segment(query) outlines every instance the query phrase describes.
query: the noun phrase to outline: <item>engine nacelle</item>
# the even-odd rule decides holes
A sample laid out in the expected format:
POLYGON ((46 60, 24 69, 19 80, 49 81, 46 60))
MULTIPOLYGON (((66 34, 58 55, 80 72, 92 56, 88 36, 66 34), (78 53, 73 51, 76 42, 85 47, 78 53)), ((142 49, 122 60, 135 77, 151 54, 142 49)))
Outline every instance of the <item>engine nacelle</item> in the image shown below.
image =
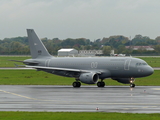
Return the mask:
POLYGON ((82 73, 79 78, 79 80, 83 83, 89 84, 93 84, 97 83, 99 78, 98 74, 94 73, 82 73))
POLYGON ((133 79, 132 81, 132 78, 112 78, 112 79, 117 81, 121 83, 128 84, 129 84, 135 80, 133 79))

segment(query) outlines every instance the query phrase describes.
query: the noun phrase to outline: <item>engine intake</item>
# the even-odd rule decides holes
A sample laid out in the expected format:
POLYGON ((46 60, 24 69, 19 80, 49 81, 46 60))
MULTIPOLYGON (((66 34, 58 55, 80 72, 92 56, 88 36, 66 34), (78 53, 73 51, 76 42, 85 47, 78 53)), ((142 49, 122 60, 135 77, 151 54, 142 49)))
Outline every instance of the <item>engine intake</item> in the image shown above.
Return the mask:
POLYGON ((83 83, 89 84, 93 84, 97 83, 99 78, 98 74, 94 73, 82 73, 79 78, 79 80, 83 83))

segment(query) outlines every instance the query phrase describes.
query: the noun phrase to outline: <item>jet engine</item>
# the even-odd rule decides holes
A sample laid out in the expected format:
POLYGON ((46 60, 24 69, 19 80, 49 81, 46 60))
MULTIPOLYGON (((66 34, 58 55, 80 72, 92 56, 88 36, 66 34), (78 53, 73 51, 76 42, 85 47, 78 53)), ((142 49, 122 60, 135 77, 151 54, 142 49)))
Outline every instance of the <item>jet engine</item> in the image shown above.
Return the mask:
POLYGON ((94 73, 82 73, 79 78, 79 80, 83 83, 89 84, 93 84, 97 83, 99 78, 98 74, 94 73))
POLYGON ((121 83, 128 84, 134 81, 134 78, 132 81, 132 78, 112 78, 112 79, 117 81, 121 83))

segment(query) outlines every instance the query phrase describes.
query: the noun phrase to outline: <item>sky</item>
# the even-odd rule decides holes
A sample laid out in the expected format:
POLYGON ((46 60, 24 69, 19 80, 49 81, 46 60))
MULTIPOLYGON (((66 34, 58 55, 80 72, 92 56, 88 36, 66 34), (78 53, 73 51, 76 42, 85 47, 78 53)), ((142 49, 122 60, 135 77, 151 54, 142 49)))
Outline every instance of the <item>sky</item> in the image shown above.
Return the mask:
POLYGON ((57 38, 61 39, 74 38, 86 38, 91 40, 102 39, 103 37, 107 37, 115 35, 122 35, 126 37, 134 38, 136 34, 140 34, 143 36, 147 36, 153 39, 160 35, 160 0, 0 0, 0 39, 22 36, 20 37, 27 36, 26 29, 34 29, 37 34, 41 39, 46 37, 50 39, 57 38))

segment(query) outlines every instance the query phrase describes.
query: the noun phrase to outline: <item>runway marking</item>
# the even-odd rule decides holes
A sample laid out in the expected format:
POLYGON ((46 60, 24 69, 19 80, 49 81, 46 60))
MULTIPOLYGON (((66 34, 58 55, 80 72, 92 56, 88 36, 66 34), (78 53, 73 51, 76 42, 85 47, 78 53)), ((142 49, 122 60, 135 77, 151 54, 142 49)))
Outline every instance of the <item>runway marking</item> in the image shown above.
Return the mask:
POLYGON ((160 88, 151 88, 154 90, 160 90, 160 88))
POLYGON ((33 98, 21 95, 15 93, 9 92, 2 90, 0 90, 2 92, 10 94, 21 97, 34 100, 39 100, 37 99, 33 98))
POLYGON ((5 90, 0 90, 0 92, 2 92, 10 94, 24 98, 33 100, 44 101, 54 101, 52 100, 44 100, 33 98, 25 96, 18 94, 10 92, 4 91, 5 90))

